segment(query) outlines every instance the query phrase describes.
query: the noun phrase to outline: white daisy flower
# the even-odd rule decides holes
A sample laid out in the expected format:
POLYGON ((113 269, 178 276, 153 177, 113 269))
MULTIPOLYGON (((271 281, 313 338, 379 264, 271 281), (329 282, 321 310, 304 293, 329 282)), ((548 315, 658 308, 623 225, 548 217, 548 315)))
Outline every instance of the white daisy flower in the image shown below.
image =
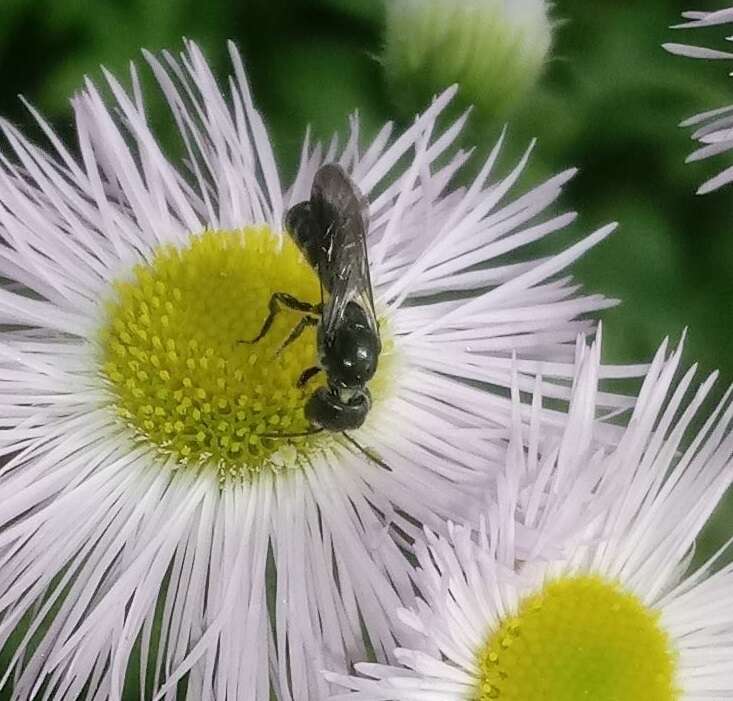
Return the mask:
POLYGON ((651 365, 628 427, 615 450, 599 451, 592 449, 598 373, 598 347, 586 354, 579 368, 568 425, 562 437, 542 438, 542 401, 536 393, 528 435, 517 421, 496 504, 489 509, 477 543, 470 529, 454 527, 449 539, 431 535, 418 552, 419 568, 416 579, 422 600, 399 616, 423 638, 421 646, 396 651, 402 667, 363 663, 355 667, 362 676, 326 675, 337 686, 353 690, 332 695, 332 701, 448 701, 614 699, 654 701, 731 698, 733 694, 733 565, 719 566, 719 555, 690 574, 686 574, 697 535, 733 480, 733 405, 728 394, 685 449, 683 441, 715 379, 704 381, 686 406, 683 399, 693 380, 694 368, 676 381, 680 350, 665 359, 664 345, 651 365))
MULTIPOLYGON (((133 67, 129 93, 108 73, 112 110, 91 82, 73 100, 80 155, 73 155, 31 107, 52 148, 43 151, 6 122, 1 125, 10 147, 0 166, 0 321, 6 326, 0 341, 0 453, 7 459, 0 471, 0 648, 7 656, 0 683, 16 699, 120 699, 129 665, 140 665, 140 697, 195 699, 323 699, 323 667, 341 669, 370 650, 385 662, 398 642, 394 608, 414 595, 401 547, 417 522, 439 529, 442 518, 463 518, 465 497, 487 480, 486 457, 501 456, 495 436, 503 435, 512 404, 493 388, 509 387, 513 348, 518 352, 519 387, 531 389, 539 362, 559 379, 544 385, 551 397, 568 397, 575 336, 593 325, 586 316, 612 303, 597 295, 582 296, 561 271, 614 229, 607 225, 555 256, 507 261, 505 255, 569 225, 574 213, 543 216, 573 172, 567 171, 515 199, 508 196, 530 154, 504 179, 490 180, 499 144, 470 188, 448 189, 468 154, 447 155, 464 121, 435 134, 435 121, 454 93, 443 94, 396 139, 388 124, 363 151, 356 117, 344 148, 306 144, 294 183, 283 190, 262 118, 253 106, 240 58, 231 46, 234 75, 221 92, 199 49, 190 43, 181 57, 145 55, 171 108, 188 157, 181 169, 165 157, 148 126, 137 73, 133 67), (362 454, 338 433, 278 439, 277 435, 310 430, 302 407, 320 380, 296 387, 301 371, 317 362, 314 329, 277 352, 301 316, 286 310, 258 344, 241 343, 261 329, 273 292, 282 291, 317 304, 319 279, 281 227, 288 207, 308 198, 315 172, 326 161, 339 163, 370 201, 368 243, 383 349, 377 374, 369 386, 375 402, 364 427, 352 435, 377 458, 362 454)), ((611 410, 620 403, 609 394, 603 399, 611 410)), ((564 417, 557 412, 547 421, 559 427, 564 417)))
MULTIPOLYGON (((693 162, 730 151, 733 147, 733 104, 704 112, 682 122, 680 126, 696 128, 691 137, 702 145, 688 157, 687 162, 693 162)), ((733 23, 733 7, 710 12, 694 11, 682 13, 687 21, 674 27, 682 29, 711 27, 733 23)), ((692 45, 673 43, 666 43, 663 47, 674 54, 696 58, 719 60, 733 60, 732 52, 692 45)), ((705 182, 698 190, 699 195, 709 193, 733 181, 733 166, 730 166, 714 177, 705 182)), ((729 42, 733 37, 728 37, 729 42)))

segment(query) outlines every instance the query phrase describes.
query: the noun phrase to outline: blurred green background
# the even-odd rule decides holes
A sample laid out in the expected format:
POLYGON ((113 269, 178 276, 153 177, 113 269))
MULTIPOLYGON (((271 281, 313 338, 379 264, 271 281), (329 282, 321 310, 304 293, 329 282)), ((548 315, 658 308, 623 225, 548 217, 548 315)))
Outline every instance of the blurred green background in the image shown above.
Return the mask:
MULTIPOLYGON (((693 194, 699 183, 724 166, 720 159, 686 166, 683 159, 693 149, 687 133, 676 126, 684 116, 733 102, 733 84, 723 63, 693 61, 666 54, 659 46, 666 41, 696 41, 715 45, 724 32, 716 29, 684 33, 668 29, 688 4, 666 0, 625 3, 614 0, 556 0, 551 14, 558 20, 551 59, 537 89, 518 106, 510 119, 510 145, 501 164, 505 170, 533 136, 540 142, 524 185, 574 164, 581 169, 562 203, 582 213, 574 232, 554 247, 610 220, 619 220, 621 229, 576 266, 575 272, 588 288, 627 301, 605 314, 605 360, 622 362, 649 358, 665 334, 677 339, 686 325, 690 330, 685 360, 699 362, 704 373, 721 368, 720 390, 733 380, 731 312, 733 305, 733 238, 729 229, 733 213, 733 187, 701 198, 693 194)), ((384 8, 380 0, 146 0, 1 0, 0 5, 0 113, 32 133, 37 133, 16 95, 21 93, 42 110, 68 139, 73 139, 68 98, 80 85, 84 75, 99 76, 99 63, 123 75, 131 58, 140 63, 139 48, 179 50, 181 35, 198 40, 221 76, 228 70, 225 39, 234 39, 244 55, 258 104, 267 119, 285 175, 292 173, 307 123, 322 138, 345 128, 347 114, 358 107, 368 136, 387 120, 398 116, 379 59, 383 35, 384 8)), ((474 121, 466 136, 486 153, 502 125, 487 118, 474 121)), ((164 141, 174 142, 160 96, 150 90, 150 114, 164 141)), ((702 547, 704 553, 729 534, 733 510, 725 509, 702 547)))

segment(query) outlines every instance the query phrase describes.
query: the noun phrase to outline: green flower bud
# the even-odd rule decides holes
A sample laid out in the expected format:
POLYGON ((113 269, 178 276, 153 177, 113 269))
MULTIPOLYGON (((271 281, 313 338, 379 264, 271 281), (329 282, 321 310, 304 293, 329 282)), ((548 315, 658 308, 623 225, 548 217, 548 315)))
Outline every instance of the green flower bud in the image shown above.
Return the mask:
POLYGON ((452 83, 459 83, 464 100, 472 104, 485 115, 503 116, 529 92, 539 77, 551 46, 552 28, 546 0, 387 0, 386 38, 383 59, 389 81, 399 107, 410 113, 418 110, 435 94, 452 83))

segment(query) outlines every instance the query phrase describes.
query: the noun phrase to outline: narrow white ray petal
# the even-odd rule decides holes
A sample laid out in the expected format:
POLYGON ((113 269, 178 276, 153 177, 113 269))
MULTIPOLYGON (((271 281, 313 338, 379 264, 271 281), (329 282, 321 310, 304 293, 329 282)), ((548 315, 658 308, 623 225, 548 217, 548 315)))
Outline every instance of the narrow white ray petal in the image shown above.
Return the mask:
POLYGON ((733 53, 696 46, 674 43, 666 43, 662 46, 672 54, 694 58, 706 59, 725 60, 733 59, 733 53))
POLYGON ((701 195, 707 194, 723 187, 727 185, 731 182, 733 182, 733 167, 729 167, 713 178, 710 179, 701 185, 698 189, 697 193, 701 195))
POLYGON ((687 119, 679 124, 683 127, 695 126, 705 122, 712 118, 718 117, 718 116, 730 114, 733 110, 733 105, 724 107, 704 112, 687 119))

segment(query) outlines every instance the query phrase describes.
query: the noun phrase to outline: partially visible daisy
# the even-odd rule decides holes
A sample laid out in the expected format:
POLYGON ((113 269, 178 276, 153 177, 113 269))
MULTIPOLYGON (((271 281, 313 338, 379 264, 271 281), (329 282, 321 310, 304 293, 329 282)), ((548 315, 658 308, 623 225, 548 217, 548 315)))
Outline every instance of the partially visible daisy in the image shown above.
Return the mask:
MULTIPOLYGON (((13 153, 0 156, 0 317, 0 452, 7 460, 0 470, 0 647, 7 660, 0 682, 17 699, 120 699, 129 666, 139 663, 141 697, 174 699, 183 689, 190 699, 319 700, 327 693, 320 669, 344 669, 371 649, 384 662, 401 639, 391 611, 414 596, 402 548, 418 522, 439 529, 443 518, 462 519, 477 485, 485 485, 512 407, 506 395, 515 351, 519 388, 532 389, 537 368, 547 368, 546 393, 558 399, 568 398, 576 334, 593 330, 592 314, 613 302, 582 293, 562 271, 615 228, 607 225, 558 254, 536 259, 521 249, 573 222, 574 213, 545 215, 574 171, 566 171, 518 197, 509 196, 530 153, 503 179, 492 176, 500 144, 469 188, 451 189, 450 182, 469 156, 451 149, 465 120, 438 134, 435 123, 454 91, 440 95, 406 132, 395 137, 389 124, 363 149, 356 117, 344 148, 305 143, 295 182, 284 189, 262 118, 255 110, 240 58, 231 46, 234 74, 222 93, 198 48, 192 43, 181 57, 146 55, 178 126, 186 157, 180 167, 165 157, 148 126, 138 76, 133 67, 129 93, 108 73, 111 109, 91 81, 73 100, 80 154, 74 156, 34 110, 52 149, 45 152, 5 121, 1 127, 13 153), (318 303, 319 280, 281 226, 288 207, 309 197, 314 174, 325 161, 339 162, 370 201, 369 253, 384 350, 371 389, 375 401, 365 426, 352 436, 375 457, 362 454, 338 435, 277 438, 309 429, 302 406, 322 379, 297 387, 299 373, 318 362, 313 328, 282 351, 282 343, 301 317, 284 311, 259 344, 245 344, 261 327, 274 291, 318 303)), ((607 394, 602 401, 612 412, 625 402, 607 394)), ((565 419, 556 411, 547 421, 558 429, 565 419)))
MULTIPOLYGON (((704 112, 682 122, 682 127, 696 127, 691 137, 702 146, 692 153, 687 160, 693 162, 730 151, 733 147, 733 105, 704 112)), ((687 21, 674 27, 681 29, 711 27, 733 23, 733 7, 710 12, 687 12, 682 15, 687 21)), ((673 43, 668 43, 663 46, 672 53, 695 58, 723 60, 733 60, 732 52, 692 45, 673 43)), ((714 191, 733 181, 733 165, 701 185, 697 193, 704 194, 714 191)), ((733 37, 726 37, 730 42, 733 37)))
POLYGON ((482 523, 478 542, 469 528, 456 526, 448 539, 428 532, 427 543, 419 548, 416 582, 421 597, 414 608, 403 609, 399 617, 422 638, 422 645, 396 652, 402 666, 356 665, 359 676, 327 675, 335 686, 353 690, 332 695, 332 701, 450 701, 608 699, 631 701, 688 701, 694 699, 725 699, 733 697, 733 565, 720 565, 722 552, 695 571, 687 574, 695 539, 733 480, 733 405, 728 394, 685 448, 684 440, 716 378, 707 378, 686 405, 684 398, 693 383, 694 367, 677 381, 680 349, 667 358, 665 344, 652 363, 627 428, 615 451, 598 451, 592 447, 599 361, 597 346, 585 354, 579 367, 568 425, 562 438, 543 438, 541 396, 535 393, 532 419, 527 435, 517 421, 497 499, 482 523))
POLYGON ((509 111, 532 90, 548 60, 552 41, 551 5, 545 0, 482 0, 478 2, 456 2, 452 0, 389 0, 386 4, 383 64, 396 103, 405 110, 412 110, 433 93, 454 83, 460 84, 462 98, 477 108, 482 115, 495 119, 509 111))

